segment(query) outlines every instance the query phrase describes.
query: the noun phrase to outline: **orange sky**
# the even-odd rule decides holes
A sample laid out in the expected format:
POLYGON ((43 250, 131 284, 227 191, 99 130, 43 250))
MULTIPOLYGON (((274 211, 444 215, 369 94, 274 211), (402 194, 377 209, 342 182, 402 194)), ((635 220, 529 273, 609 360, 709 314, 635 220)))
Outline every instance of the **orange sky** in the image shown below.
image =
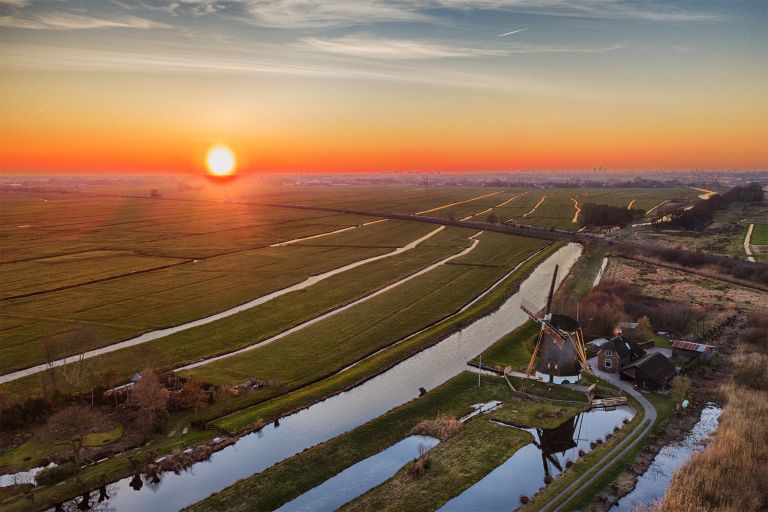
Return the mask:
POLYGON ((373 16, 366 25, 345 21, 344 11, 316 13, 322 24, 303 12, 276 19, 271 13, 247 12, 247 24, 208 15, 162 17, 154 12, 99 12, 99 18, 54 17, 62 3, 39 0, 15 11, 0 34, 0 167, 1 173, 201 172, 205 150, 221 142, 235 150, 241 172, 467 171, 560 170, 602 167, 618 170, 720 168, 767 169, 768 161, 768 57, 764 39, 765 9, 749 12, 750 1, 728 13, 729 3, 703 2, 704 11, 650 11, 641 0, 611 4, 610 17, 598 10, 574 19, 567 2, 550 2, 550 11, 538 12, 534 1, 525 12, 481 10, 470 18, 465 10, 445 9, 444 20, 423 14, 415 3, 408 12, 374 10, 347 13, 348 17, 373 16), (519 25, 526 30, 502 39, 496 35, 519 25))

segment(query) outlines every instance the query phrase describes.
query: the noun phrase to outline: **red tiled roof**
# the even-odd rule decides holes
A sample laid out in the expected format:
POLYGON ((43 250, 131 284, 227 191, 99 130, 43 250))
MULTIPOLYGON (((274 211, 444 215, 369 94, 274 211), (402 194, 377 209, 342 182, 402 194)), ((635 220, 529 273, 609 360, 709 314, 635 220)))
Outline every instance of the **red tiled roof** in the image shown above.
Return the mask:
POLYGON ((673 341, 673 348, 678 349, 697 352, 704 352, 709 349, 714 347, 710 345, 703 344, 685 341, 681 340, 673 341))

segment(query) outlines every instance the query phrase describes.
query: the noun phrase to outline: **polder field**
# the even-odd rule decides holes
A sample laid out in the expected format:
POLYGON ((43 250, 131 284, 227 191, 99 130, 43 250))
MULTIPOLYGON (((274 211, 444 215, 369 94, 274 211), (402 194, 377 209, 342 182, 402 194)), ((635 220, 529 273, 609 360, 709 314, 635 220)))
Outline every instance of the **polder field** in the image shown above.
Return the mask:
MULTIPOLYGON (((194 369, 191 373, 214 382, 233 384, 256 377, 298 387, 303 381, 279 364, 296 349, 306 358, 321 357, 317 375, 325 374, 388 345, 454 312, 519 263, 547 245, 544 241, 492 233, 479 234, 464 229, 356 215, 272 206, 282 204, 407 213, 483 221, 493 212, 500 222, 512 219, 538 226, 576 229, 574 200, 650 208, 662 201, 698 194, 690 189, 513 189, 482 187, 417 187, 400 185, 340 187, 267 185, 250 188, 178 192, 166 182, 159 183, 163 199, 150 199, 146 188, 97 187, 84 193, 5 191, 0 216, 2 287, 0 291, 0 370, 3 374, 132 339, 141 334, 196 321, 357 262, 365 263, 323 279, 309 287, 281 295, 233 315, 91 359, 94 371, 115 370, 124 378, 151 361, 155 367, 172 368, 260 343, 434 265, 432 269, 346 311, 249 352, 194 369)), ((38 389, 37 376, 1 385, 11 391, 38 389)))
MULTIPOLYGON (((376 216, 390 212, 442 218, 519 223, 576 231, 582 224, 573 221, 578 205, 590 201, 645 208, 664 202, 682 204, 699 193, 689 189, 528 189, 499 187, 374 185, 346 186, 247 184, 182 190, 170 179, 127 185, 102 184, 66 190, 0 190, 0 396, 5 404, 21 403, 35 396, 51 397, 56 392, 90 394, 90 389, 121 386, 134 374, 148 369, 195 378, 215 390, 215 399, 202 410, 171 409, 167 423, 148 440, 139 436, 131 419, 117 418, 93 435, 111 451, 106 461, 83 470, 77 481, 35 489, 36 503, 52 504, 104 479, 116 480, 131 473, 134 457, 143 460, 147 453, 168 454, 209 442, 217 435, 234 436, 268 418, 276 419, 345 391, 432 346, 498 307, 540 263, 563 247, 561 242, 489 231, 376 216), (375 213, 368 215, 328 211, 321 208, 375 213)), ((2 472, 29 470, 56 456, 58 448, 44 442, 40 424, 0 456, 2 472)), ((25 502, 18 501, 10 509, 25 510, 25 502)), ((509 450, 516 449, 519 441, 510 437, 509 450)), ((489 434, 481 429, 472 436, 489 434)))

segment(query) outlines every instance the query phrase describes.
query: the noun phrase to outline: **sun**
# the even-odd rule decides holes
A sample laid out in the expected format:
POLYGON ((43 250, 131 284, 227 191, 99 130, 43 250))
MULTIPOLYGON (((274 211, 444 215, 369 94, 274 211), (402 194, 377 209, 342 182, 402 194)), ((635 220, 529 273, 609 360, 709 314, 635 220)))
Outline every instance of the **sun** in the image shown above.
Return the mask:
POLYGON ((236 159, 234 153, 227 147, 222 145, 218 145, 209 149, 209 150, 206 156, 206 165, 210 174, 217 177, 223 177, 230 176, 234 171, 236 164, 236 159))

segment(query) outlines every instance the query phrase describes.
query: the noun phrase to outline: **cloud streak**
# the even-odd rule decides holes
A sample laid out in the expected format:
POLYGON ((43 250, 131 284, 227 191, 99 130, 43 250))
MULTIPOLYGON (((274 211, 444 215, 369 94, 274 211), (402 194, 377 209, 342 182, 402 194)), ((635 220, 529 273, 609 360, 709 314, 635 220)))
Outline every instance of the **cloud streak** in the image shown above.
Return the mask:
POLYGON ((722 18, 721 14, 683 9, 668 5, 640 0, 436 0, 442 7, 469 10, 481 9, 488 10, 499 10, 544 16, 567 17, 664 22, 711 22, 722 18))
POLYGON ((130 15, 114 16, 108 18, 66 13, 48 13, 46 14, 12 15, 0 16, 0 26, 8 28, 31 29, 36 30, 49 29, 62 30, 85 29, 121 28, 141 29, 160 28, 168 28, 170 25, 130 15))
POLYGON ((302 38, 302 43, 305 47, 318 51, 349 56, 373 59, 430 59, 500 55, 502 51, 484 49, 457 47, 444 44, 415 40, 352 36, 336 38, 302 38))
POLYGON ((500 34, 497 35, 497 37, 503 37, 515 34, 528 30, 527 26, 526 28, 524 28, 507 32, 500 34))

